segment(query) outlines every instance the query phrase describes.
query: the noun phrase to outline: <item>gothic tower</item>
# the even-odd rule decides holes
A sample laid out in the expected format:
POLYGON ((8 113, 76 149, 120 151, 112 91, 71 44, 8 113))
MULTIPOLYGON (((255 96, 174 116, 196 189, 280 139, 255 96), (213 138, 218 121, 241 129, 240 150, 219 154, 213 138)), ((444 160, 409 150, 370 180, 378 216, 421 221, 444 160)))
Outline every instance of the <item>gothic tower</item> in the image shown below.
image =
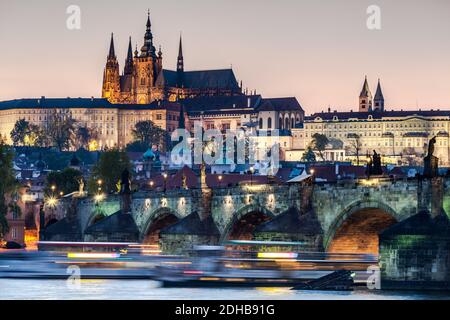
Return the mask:
POLYGON ((375 96, 374 99, 374 110, 383 112, 384 110, 384 98, 381 87, 380 83, 380 79, 378 79, 378 83, 375 96))
POLYGON ((129 39, 129 43, 128 48, 127 57, 125 61, 124 74, 125 75, 132 75, 133 73, 133 54, 132 49, 131 36, 129 39))
POLYGON ((158 58, 156 54, 156 50, 153 44, 153 36, 151 30, 150 14, 148 12, 148 17, 146 27, 146 31, 144 39, 144 43, 139 56, 135 60, 135 80, 136 96, 135 101, 139 104, 147 104, 156 99, 152 93, 157 76, 158 67, 157 62, 158 58))
POLYGON ((365 80, 359 99, 359 112, 371 112, 372 110, 372 95, 370 91, 366 75, 365 80))
POLYGON ((106 66, 104 70, 103 82, 102 91, 102 97, 108 99, 112 103, 118 103, 120 98, 120 83, 119 66, 115 52, 114 45, 114 39, 112 33, 111 38, 110 49, 108 54, 106 66))

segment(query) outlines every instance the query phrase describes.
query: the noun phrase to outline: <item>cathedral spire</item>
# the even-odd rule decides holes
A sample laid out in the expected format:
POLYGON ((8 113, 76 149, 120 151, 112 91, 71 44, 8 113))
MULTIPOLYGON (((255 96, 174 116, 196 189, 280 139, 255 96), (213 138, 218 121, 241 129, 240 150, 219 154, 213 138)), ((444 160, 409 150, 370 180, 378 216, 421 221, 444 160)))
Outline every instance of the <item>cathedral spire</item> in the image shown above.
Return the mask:
POLYGON ((372 110, 372 95, 370 91, 368 81, 366 75, 365 80, 359 98, 359 112, 371 112, 372 110))
POLYGON ((146 27, 147 25, 147 30, 149 31, 151 27, 150 15, 150 11, 148 8, 148 17, 146 27))
POLYGON ((154 46, 153 45, 153 36, 151 30, 150 10, 149 12, 148 10, 148 16, 146 26, 146 32, 144 38, 144 45, 141 50, 142 54, 142 56, 147 56, 145 57, 152 56, 156 57, 155 51, 156 51, 154 46))
POLYGON ((177 71, 180 72, 184 72, 184 62, 182 46, 182 37, 180 33, 179 47, 179 51, 177 61, 177 71))
POLYGON ((184 86, 184 61, 182 47, 182 37, 180 33, 179 47, 179 51, 177 61, 177 85, 180 89, 181 88, 184 86))
POLYGON ((381 87, 380 80, 379 78, 375 96, 374 99, 374 110, 383 111, 384 111, 384 98, 381 87))
POLYGON ((110 49, 109 48, 108 60, 115 60, 116 58, 114 44, 114 36, 112 32, 111 36, 110 49))
POLYGON ((132 46, 131 37, 130 35, 129 41, 127 57, 125 63, 124 74, 132 74, 133 64, 133 55, 132 46))

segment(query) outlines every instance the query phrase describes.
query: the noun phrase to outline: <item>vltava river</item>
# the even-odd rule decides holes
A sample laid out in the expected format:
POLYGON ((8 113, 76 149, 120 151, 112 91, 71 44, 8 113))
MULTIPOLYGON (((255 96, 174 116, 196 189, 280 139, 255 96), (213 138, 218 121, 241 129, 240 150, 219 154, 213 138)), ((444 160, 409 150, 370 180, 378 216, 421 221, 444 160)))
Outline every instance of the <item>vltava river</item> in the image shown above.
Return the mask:
POLYGON ((188 300, 192 299, 199 300, 320 300, 324 299, 349 300, 399 300, 450 299, 450 293, 403 292, 381 291, 358 289, 351 292, 292 291, 287 288, 241 288, 237 289, 185 288, 160 288, 158 282, 147 280, 82 280, 78 287, 68 286, 66 280, 20 280, 0 279, 0 299, 5 300, 27 299, 62 300, 84 299, 115 300, 129 299, 136 300, 188 300))

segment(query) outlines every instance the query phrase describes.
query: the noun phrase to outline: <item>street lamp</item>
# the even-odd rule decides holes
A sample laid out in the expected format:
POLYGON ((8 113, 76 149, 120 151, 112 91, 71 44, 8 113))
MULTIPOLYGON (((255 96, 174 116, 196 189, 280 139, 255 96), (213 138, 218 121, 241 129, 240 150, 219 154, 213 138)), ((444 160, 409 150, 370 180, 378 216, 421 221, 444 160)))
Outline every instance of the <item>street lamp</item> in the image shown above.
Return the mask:
POLYGON ((151 189, 153 189, 154 183, 153 179, 151 182, 150 180, 150 185, 151 189))
POLYGON ((221 188, 221 182, 223 178, 223 176, 221 175, 218 176, 219 184, 219 188, 221 188))
POLYGON ((99 194, 102 190, 102 186, 103 182, 102 179, 98 179, 97 182, 99 194))
POLYGON ((251 178, 251 184, 252 186, 253 175, 255 171, 255 169, 252 165, 250 168, 251 178))
POLYGON ((164 192, 166 192, 167 182, 168 175, 166 172, 163 174, 164 182, 164 192))

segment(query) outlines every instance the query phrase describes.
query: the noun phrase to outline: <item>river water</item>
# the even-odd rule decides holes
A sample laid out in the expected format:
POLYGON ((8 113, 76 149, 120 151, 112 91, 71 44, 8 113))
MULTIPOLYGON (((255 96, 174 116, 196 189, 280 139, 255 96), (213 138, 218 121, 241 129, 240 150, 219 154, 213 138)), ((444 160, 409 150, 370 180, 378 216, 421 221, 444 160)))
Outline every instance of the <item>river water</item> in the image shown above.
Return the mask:
POLYGON ((440 299, 450 300, 450 293, 404 292, 383 291, 371 290, 359 288, 351 292, 292 291, 287 288, 250 288, 228 289, 222 288, 218 289, 210 288, 161 288, 158 282, 147 280, 81 280, 78 286, 64 280, 22 280, 0 279, 0 300, 25 299, 61 300, 89 300, 93 299, 106 300, 189 300, 193 299, 198 300, 417 300, 440 299))

